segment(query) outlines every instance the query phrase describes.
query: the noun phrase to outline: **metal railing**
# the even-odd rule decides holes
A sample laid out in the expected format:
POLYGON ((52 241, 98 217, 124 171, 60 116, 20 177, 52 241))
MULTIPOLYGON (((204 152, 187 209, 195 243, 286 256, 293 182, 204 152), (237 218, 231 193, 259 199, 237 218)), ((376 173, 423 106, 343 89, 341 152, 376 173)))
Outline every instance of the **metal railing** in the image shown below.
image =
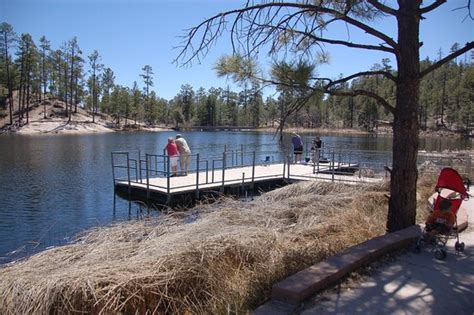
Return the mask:
MULTIPOLYGON (((310 152, 304 156, 302 163, 312 167, 312 171, 306 174, 296 174, 292 169, 294 156, 277 151, 246 151, 242 145, 239 149, 225 150, 221 153, 212 155, 208 154, 191 154, 189 174, 196 173, 196 182, 178 185, 175 183, 171 186, 170 157, 164 154, 143 154, 139 151, 117 151, 111 152, 113 182, 115 187, 118 182, 125 183, 129 194, 134 186, 145 188, 147 198, 151 197, 150 192, 153 187, 163 190, 169 197, 173 190, 191 188, 198 198, 202 187, 211 184, 223 191, 226 185, 248 185, 253 186, 256 181, 275 178, 297 180, 316 179, 345 182, 353 182, 370 181, 369 178, 386 178, 390 175, 387 169, 391 168, 392 153, 388 151, 350 150, 338 148, 324 148, 310 152), (239 178, 228 176, 231 170, 242 168, 242 174, 239 178), (165 184, 159 184, 150 180, 161 177, 166 178, 165 184), (263 167, 273 166, 272 172, 265 172, 263 167)), ((434 154, 420 154, 418 161, 419 166, 429 162, 437 167, 433 172, 437 172, 444 167, 457 167, 458 172, 463 176, 470 176, 474 174, 472 159, 469 155, 462 158, 462 163, 458 163, 453 159, 434 154)))

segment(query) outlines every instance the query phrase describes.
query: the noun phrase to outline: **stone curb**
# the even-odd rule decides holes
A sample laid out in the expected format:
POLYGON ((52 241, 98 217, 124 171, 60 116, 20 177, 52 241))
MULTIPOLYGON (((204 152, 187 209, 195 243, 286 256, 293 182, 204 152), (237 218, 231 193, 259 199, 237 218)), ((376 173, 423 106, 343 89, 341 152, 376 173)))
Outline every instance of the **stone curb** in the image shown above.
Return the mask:
MULTIPOLYGON (((323 261, 309 267, 273 285, 271 300, 255 309, 252 314, 257 315, 270 314, 275 315, 292 314, 299 305, 303 301, 337 281, 348 273, 357 269, 374 261, 378 258, 392 251, 408 246, 418 238, 421 234, 423 229, 423 225, 414 225, 405 229, 392 233, 387 234, 374 238, 352 247, 323 261)), ((461 207, 458 212, 457 219, 459 233, 468 227, 468 222, 467 209, 461 207)))
POLYGON ((419 225, 415 225, 408 228, 392 233, 371 239, 358 245, 352 247, 323 261, 309 267, 275 284, 272 289, 272 296, 270 301, 257 308, 252 314, 258 315, 265 314, 291 314, 299 304, 311 296, 320 291, 341 278, 348 273, 356 269, 373 261, 379 257, 389 252, 409 245, 420 236, 422 230, 419 225))

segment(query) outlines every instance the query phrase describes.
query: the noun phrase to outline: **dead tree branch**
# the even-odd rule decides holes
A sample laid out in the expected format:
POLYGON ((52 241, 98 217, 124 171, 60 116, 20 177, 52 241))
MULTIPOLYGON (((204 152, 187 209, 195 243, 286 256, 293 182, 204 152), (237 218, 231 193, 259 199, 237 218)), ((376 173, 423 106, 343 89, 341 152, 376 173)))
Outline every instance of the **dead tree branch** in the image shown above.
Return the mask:
POLYGON ((426 69, 420 72, 420 78, 423 78, 424 76, 440 67, 444 64, 461 55, 470 50, 474 48, 474 42, 469 42, 461 49, 457 50, 457 51, 452 53, 444 58, 435 63, 426 69))

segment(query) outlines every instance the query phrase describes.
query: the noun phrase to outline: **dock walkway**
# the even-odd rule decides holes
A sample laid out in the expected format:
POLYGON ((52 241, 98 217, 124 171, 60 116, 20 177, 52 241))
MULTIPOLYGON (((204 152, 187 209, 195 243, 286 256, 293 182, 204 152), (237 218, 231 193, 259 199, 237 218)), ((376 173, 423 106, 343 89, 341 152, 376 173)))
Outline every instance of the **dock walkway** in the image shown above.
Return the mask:
POLYGON ((115 190, 133 197, 137 197, 169 203, 171 199, 177 196, 191 196, 198 199, 205 192, 232 193, 235 189, 244 190, 262 189, 262 187, 274 187, 298 181, 336 181, 352 183, 381 181, 386 174, 382 172, 376 176, 363 176, 364 172, 359 171, 354 175, 360 168, 359 164, 340 154, 332 154, 333 159, 313 162, 309 161, 295 164, 289 163, 291 156, 272 155, 259 156, 254 152, 225 152, 212 158, 202 159, 199 154, 193 155, 191 159, 191 171, 185 176, 171 176, 169 158, 165 155, 147 154, 143 156, 139 153, 134 159, 130 152, 112 152, 112 164, 115 190), (116 176, 120 171, 125 171, 125 176, 116 176), (117 161, 117 157, 122 157, 121 163, 117 161))
MULTIPOLYGON (((347 173, 343 175, 337 170, 342 170, 345 168, 354 167, 347 164, 340 165, 332 175, 330 166, 320 166, 319 172, 313 173, 313 165, 309 164, 295 164, 290 166, 289 177, 285 170, 286 164, 280 163, 266 166, 258 165, 254 167, 248 166, 226 169, 225 173, 221 171, 214 172, 214 176, 211 171, 203 171, 199 172, 199 180, 197 180, 197 173, 190 173, 186 176, 164 177, 150 177, 147 184, 147 180, 135 181, 130 181, 130 185, 135 188, 148 189, 152 191, 167 194, 191 192, 195 191, 198 186, 201 189, 206 189, 219 188, 225 186, 246 185, 254 183, 272 180, 285 179, 289 181, 315 180, 317 179, 327 181, 368 182, 373 182, 380 181, 381 178, 358 177, 347 173), (168 190, 168 180, 170 185, 168 190)), ((120 180, 116 182, 116 187, 129 187, 129 180, 120 180)))

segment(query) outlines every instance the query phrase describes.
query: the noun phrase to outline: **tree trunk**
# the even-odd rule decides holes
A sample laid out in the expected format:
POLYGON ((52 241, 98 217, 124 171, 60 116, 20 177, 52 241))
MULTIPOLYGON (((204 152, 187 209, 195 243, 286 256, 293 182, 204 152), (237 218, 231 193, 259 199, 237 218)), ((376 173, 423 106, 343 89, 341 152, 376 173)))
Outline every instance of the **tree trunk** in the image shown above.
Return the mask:
POLYGON ((93 70, 92 88, 92 117, 93 121, 91 122, 95 123, 95 83, 95 66, 92 67, 94 67, 93 70))
POLYGON ((78 96, 78 77, 79 75, 76 70, 74 86, 74 113, 77 113, 77 106, 79 101, 78 96))
POLYGON ((30 92, 31 80, 31 76, 29 67, 27 67, 27 73, 26 92, 26 124, 30 123, 29 122, 29 115, 30 107, 29 109, 30 101, 30 92))
POLYGON ((350 99, 350 129, 354 128, 353 127, 354 111, 354 101, 352 96, 350 99))
POLYGON ((20 78, 19 85, 18 98, 19 102, 18 111, 18 124, 20 127, 23 117, 23 109, 24 101, 23 103, 24 87, 24 67, 25 69, 24 62, 24 56, 21 57, 20 70, 20 78))
MULTIPOLYGON (((42 64, 42 78, 43 96, 43 101, 46 101, 47 83, 46 76, 46 54, 44 50, 43 49, 42 64)), ((45 117, 43 118, 46 118, 46 113, 45 111, 45 117)))
POLYGON ((66 117, 69 117, 68 98, 68 61, 66 58, 64 68, 64 95, 65 109, 65 113, 66 117))
POLYGON ((13 125, 13 94, 12 81, 10 75, 9 63, 8 52, 8 41, 7 34, 5 34, 4 37, 4 52, 5 64, 7 80, 8 95, 9 103, 10 124, 11 125, 13 125))
POLYGON ((393 157, 393 170, 391 174, 391 193, 387 224, 387 230, 391 232, 402 229, 415 224, 416 208, 417 161, 419 124, 418 119, 418 105, 420 76, 419 53, 419 17, 417 13, 421 0, 398 0, 401 13, 397 16, 398 24, 398 47, 397 62, 399 74, 396 85, 396 107, 394 116, 393 157))
POLYGON ((442 90, 441 107, 441 124, 444 128, 445 126, 444 115, 446 103, 446 82, 447 78, 446 77, 446 72, 447 70, 444 66, 443 69, 443 82, 442 80, 443 86, 442 90))
POLYGON ((74 46, 72 47, 71 56, 70 76, 69 80, 70 78, 70 108, 68 120, 68 123, 71 122, 72 110, 72 108, 74 100, 74 90, 73 86, 74 82, 74 71, 75 55, 75 51, 74 46))

